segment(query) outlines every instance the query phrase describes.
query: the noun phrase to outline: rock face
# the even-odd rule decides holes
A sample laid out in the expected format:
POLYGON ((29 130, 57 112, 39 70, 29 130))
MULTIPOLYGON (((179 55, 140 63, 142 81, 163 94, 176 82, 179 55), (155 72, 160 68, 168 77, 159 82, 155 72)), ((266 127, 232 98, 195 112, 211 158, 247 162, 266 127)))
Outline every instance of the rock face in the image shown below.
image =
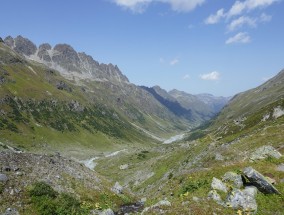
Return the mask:
POLYGON ((278 159, 283 155, 274 148, 275 147, 269 146, 263 146, 259 148, 256 151, 251 154, 250 160, 252 161, 264 159, 268 157, 272 157, 278 159))
MULTIPOLYGON (((7 45, 12 44, 14 45, 14 49, 17 52, 24 55, 29 56, 36 53, 37 49, 36 45, 26 38, 23 38, 22 36, 18 36, 14 39, 14 43, 11 41, 12 42, 7 44, 7 45)), ((12 47, 13 47, 13 46, 9 46, 12 47)), ((9 39, 11 40, 11 38, 9 39)))
POLYGON ((265 177, 261 174, 255 170, 251 167, 248 167, 243 170, 243 172, 244 174, 250 182, 253 185, 261 192, 265 193, 266 194, 270 194, 274 193, 276 194, 280 194, 280 193, 265 177))
POLYGON ((20 54, 28 58, 45 64, 50 67, 59 71, 64 76, 69 79, 73 79, 74 77, 80 80, 83 79, 92 79, 103 81, 107 81, 123 83, 129 84, 129 81, 126 76, 124 76, 116 65, 110 64, 101 64, 96 61, 90 56, 84 53, 76 52, 73 47, 67 44, 57 44, 52 48, 50 44, 46 43, 42 44, 38 47, 28 39, 21 36, 17 36, 16 38, 9 36, 4 39, 6 45, 13 49, 20 54))

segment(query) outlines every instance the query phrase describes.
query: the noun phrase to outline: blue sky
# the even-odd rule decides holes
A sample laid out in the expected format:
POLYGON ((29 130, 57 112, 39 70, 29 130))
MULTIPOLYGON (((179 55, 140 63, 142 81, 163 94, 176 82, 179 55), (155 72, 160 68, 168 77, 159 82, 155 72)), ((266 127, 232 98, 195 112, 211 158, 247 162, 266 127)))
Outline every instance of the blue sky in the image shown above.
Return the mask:
POLYGON ((210 93, 216 95, 230 96, 240 92, 257 86, 278 73, 284 66, 284 5, 283 0, 140 0, 71 0, 65 1, 51 0, 47 1, 29 0, 10 0, 1 2, 1 29, 0 36, 4 38, 8 35, 16 36, 21 35, 30 39, 38 45, 44 42, 48 42, 52 45, 59 43, 67 43, 71 45, 78 51, 84 51, 100 62, 117 64, 123 73, 135 84, 150 86, 158 85, 167 90, 178 89, 194 94, 203 93, 210 93))

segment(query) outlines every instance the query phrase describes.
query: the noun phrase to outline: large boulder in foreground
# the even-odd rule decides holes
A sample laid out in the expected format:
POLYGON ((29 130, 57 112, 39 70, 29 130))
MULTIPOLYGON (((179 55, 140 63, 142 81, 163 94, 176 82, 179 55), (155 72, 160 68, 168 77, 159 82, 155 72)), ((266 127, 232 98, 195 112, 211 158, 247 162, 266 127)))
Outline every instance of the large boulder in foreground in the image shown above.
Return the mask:
POLYGON ((258 190, 263 193, 268 194, 280 194, 280 193, 262 174, 255 170, 251 167, 246 167, 243 171, 243 172, 245 176, 253 186, 257 187, 258 190))

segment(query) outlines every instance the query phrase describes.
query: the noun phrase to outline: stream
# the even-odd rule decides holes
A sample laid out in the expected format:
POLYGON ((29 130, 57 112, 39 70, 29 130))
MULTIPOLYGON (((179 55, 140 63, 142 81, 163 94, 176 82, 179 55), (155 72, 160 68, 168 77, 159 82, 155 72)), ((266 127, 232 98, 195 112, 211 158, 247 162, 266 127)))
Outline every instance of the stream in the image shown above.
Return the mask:
POLYGON ((163 140, 163 144, 170 144, 176 141, 181 140, 184 138, 185 134, 180 134, 178 135, 172 136, 172 137, 164 141, 163 140))

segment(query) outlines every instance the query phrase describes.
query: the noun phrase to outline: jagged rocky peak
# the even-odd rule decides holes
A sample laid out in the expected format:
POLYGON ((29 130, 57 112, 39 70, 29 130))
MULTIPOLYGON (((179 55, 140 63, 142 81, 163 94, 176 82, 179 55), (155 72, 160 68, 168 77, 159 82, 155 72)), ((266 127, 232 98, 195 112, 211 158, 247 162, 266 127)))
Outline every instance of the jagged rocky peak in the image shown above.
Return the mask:
POLYGON ((98 67, 100 65, 98 61, 97 63, 96 59, 95 61, 92 56, 88 55, 84 52, 78 52, 78 55, 82 62, 84 63, 84 62, 89 64, 92 65, 96 65, 98 67))
POLYGON ((80 69, 80 60, 77 53, 74 49, 74 48, 67 44, 57 44, 53 49, 54 53, 52 57, 53 62, 54 62, 58 64, 64 68, 68 70, 75 71, 79 71, 80 69))
POLYGON ((28 39, 23 37, 20 35, 13 39, 13 37, 9 36, 5 38, 4 42, 9 46, 15 50, 17 52, 23 55, 30 56, 36 53, 37 49, 37 46, 32 42, 28 39))
POLYGON ((21 36, 17 36, 16 38, 9 36, 4 39, 5 44, 11 48, 18 53, 28 58, 39 62, 59 71, 64 76, 69 79, 73 79, 75 76, 77 79, 100 80, 105 81, 129 83, 129 80, 122 73, 116 65, 99 63, 90 56, 83 52, 78 52, 71 46, 67 44, 58 44, 53 47, 47 43, 41 44, 37 49, 37 46, 29 40, 21 36))
POLYGON ((40 59, 44 61, 51 62, 51 57, 48 51, 52 49, 51 45, 47 43, 43 43, 45 44, 42 44, 39 46, 37 55, 40 59))
POLYGON ((9 36, 8 36, 4 39, 4 43, 10 47, 10 48, 14 48, 15 43, 13 37, 9 36))

